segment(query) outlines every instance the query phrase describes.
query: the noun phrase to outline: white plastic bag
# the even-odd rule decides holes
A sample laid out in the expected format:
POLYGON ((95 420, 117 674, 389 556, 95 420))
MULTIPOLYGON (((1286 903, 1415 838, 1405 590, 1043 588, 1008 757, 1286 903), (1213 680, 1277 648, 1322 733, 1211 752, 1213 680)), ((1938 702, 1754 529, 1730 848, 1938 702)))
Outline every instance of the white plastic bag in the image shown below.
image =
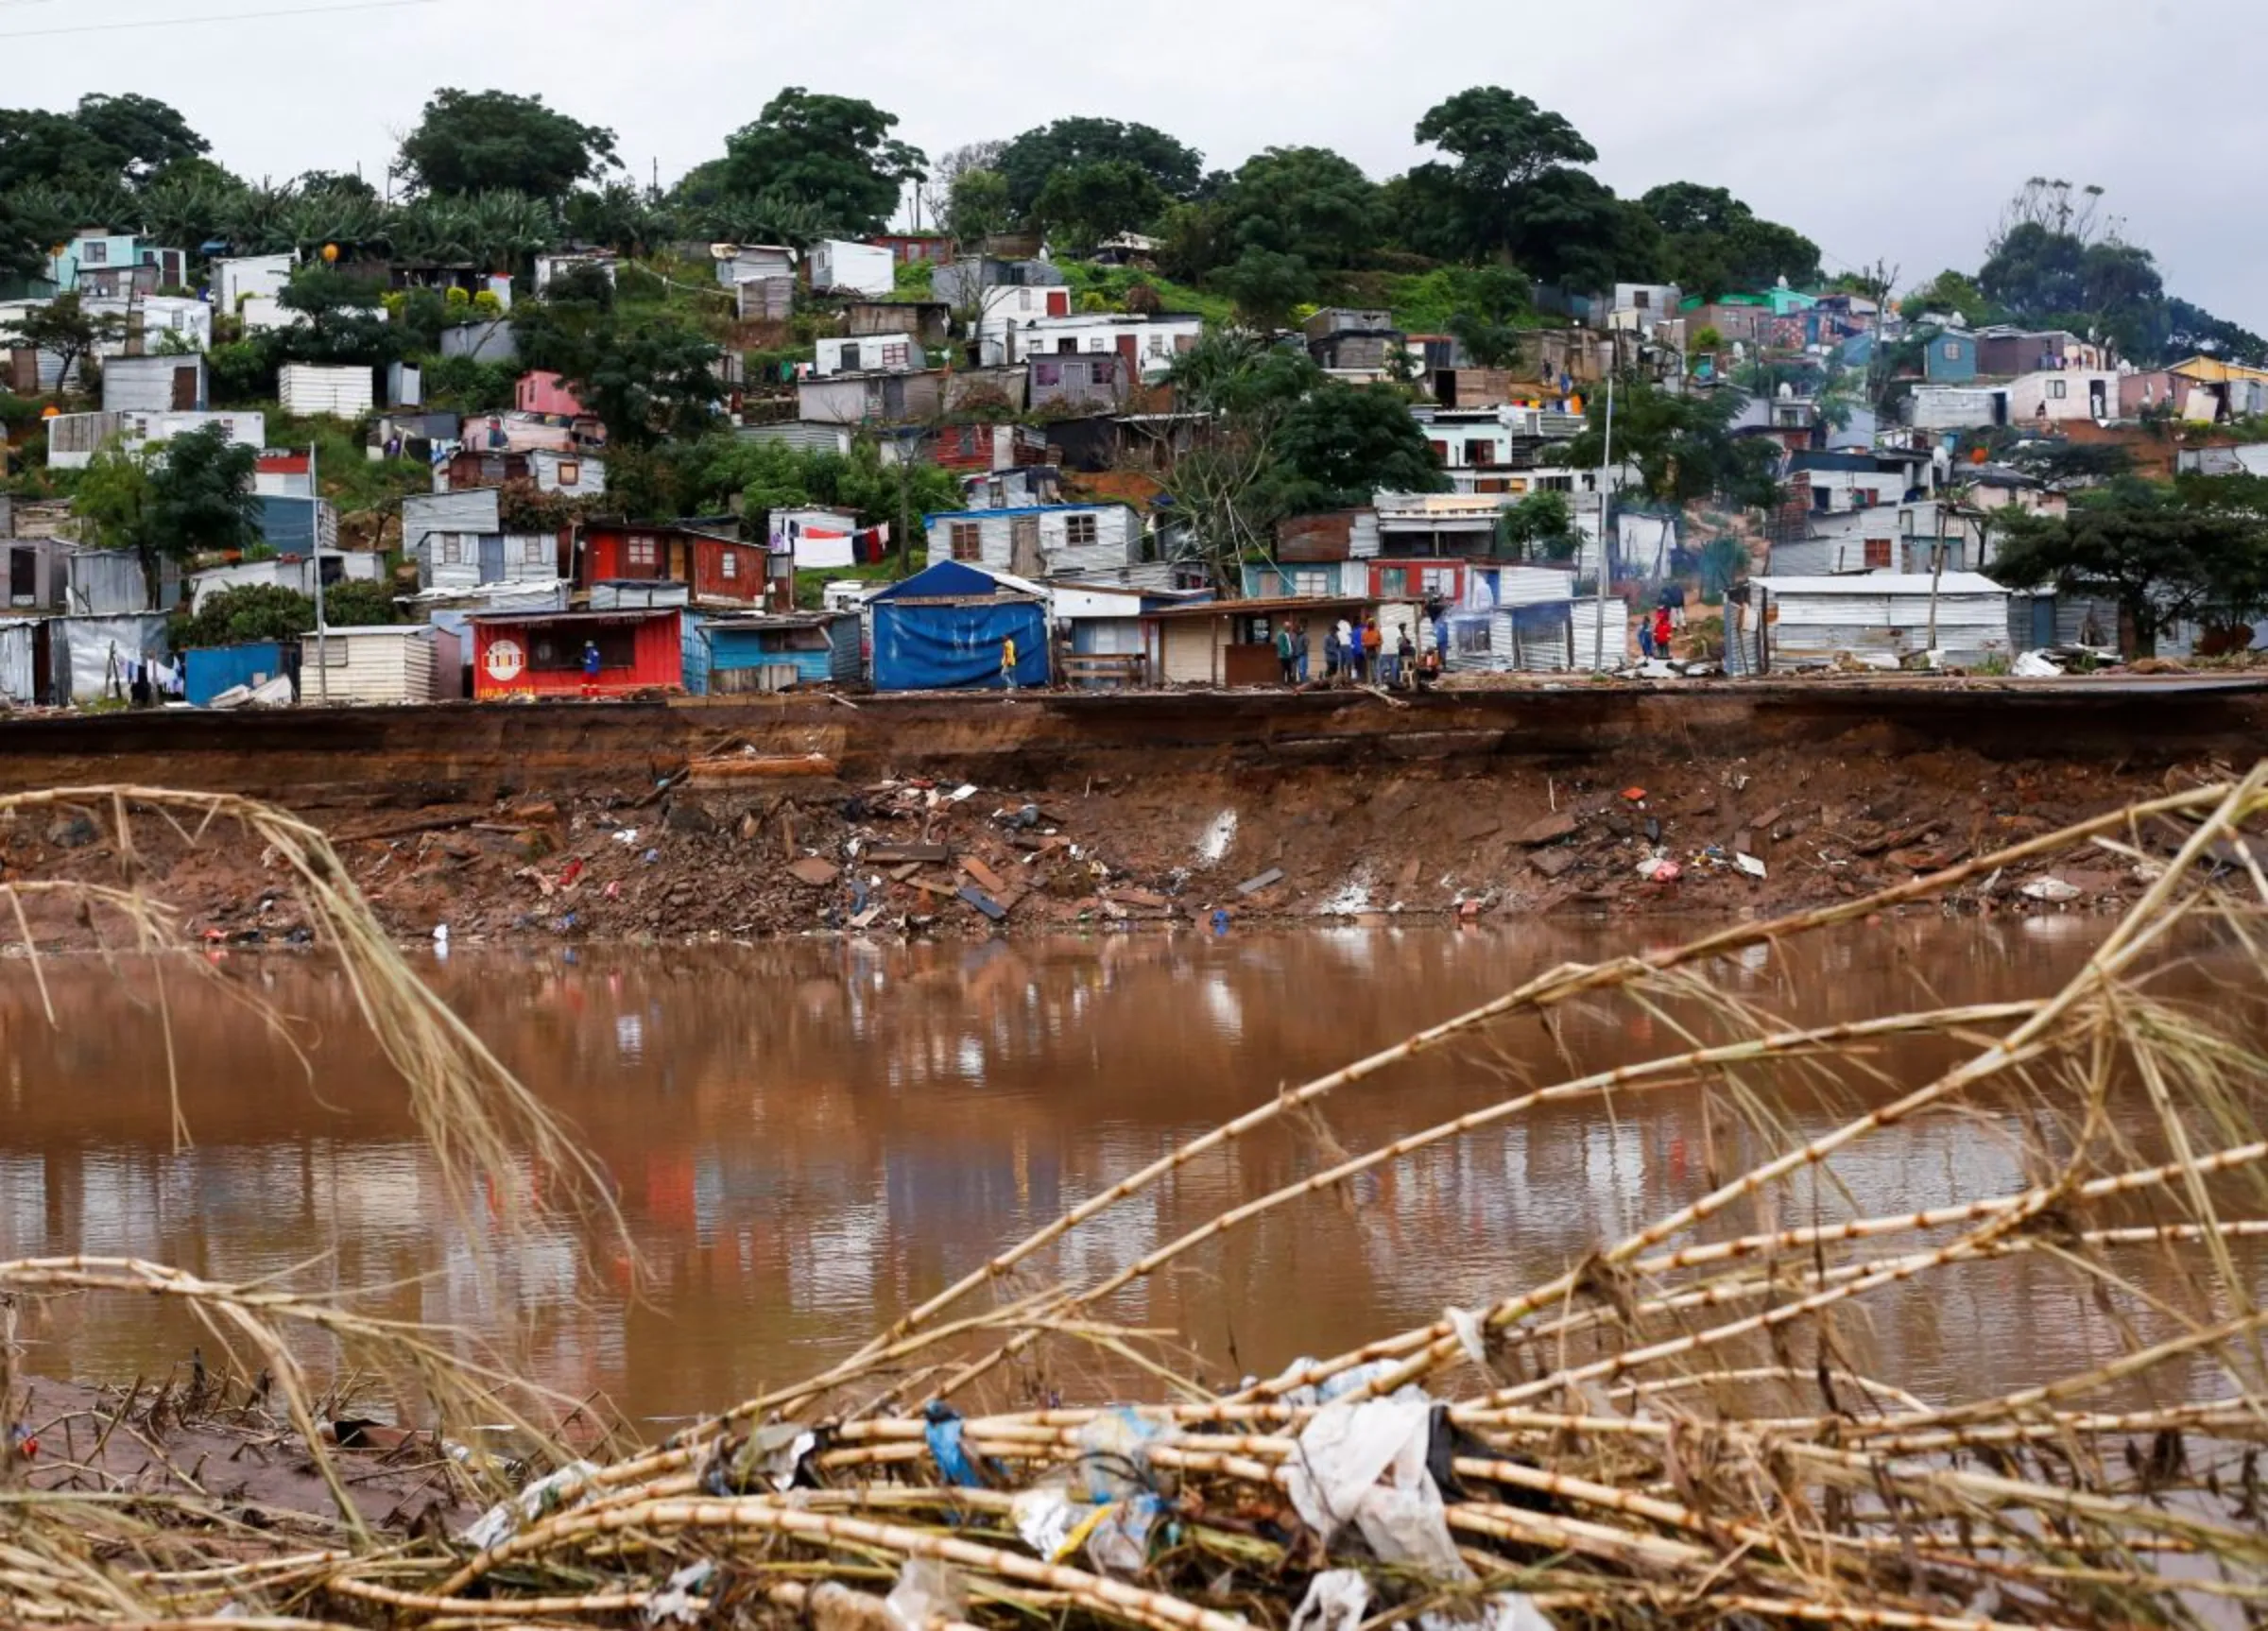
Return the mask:
POLYGON ((1322 1571, 1314 1576, 1306 1594, 1291 1620, 1289 1631, 1355 1631, 1365 1617, 1371 1597, 1367 1580, 1357 1571, 1341 1569, 1322 1571))
POLYGON ((896 1584, 885 1601, 885 1612, 902 1631, 923 1631, 933 1619, 959 1620, 965 1612, 965 1595, 956 1573, 940 1559, 915 1556, 905 1561, 896 1584))

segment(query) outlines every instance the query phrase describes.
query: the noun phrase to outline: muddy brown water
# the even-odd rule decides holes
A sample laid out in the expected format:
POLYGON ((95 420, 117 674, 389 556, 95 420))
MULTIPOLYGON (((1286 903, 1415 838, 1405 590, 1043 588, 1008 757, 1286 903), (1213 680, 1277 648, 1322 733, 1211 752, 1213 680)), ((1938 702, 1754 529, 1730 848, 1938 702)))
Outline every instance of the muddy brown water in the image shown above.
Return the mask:
MULTIPOLYGON (((1237 936, 1125 936, 973 946, 885 946, 850 942, 423 959, 435 987, 578 1134, 610 1175, 651 1286, 631 1298, 624 1259, 564 1228, 505 1256, 446 1208, 394 1084, 357 1026, 345 983, 325 965, 273 956, 223 963, 221 984, 169 979, 165 994, 187 1147, 176 1149, 166 1037, 146 968, 50 964, 51 1025, 26 966, 0 967, 0 1257, 79 1253, 149 1258, 225 1279, 283 1273, 369 1294, 366 1307, 464 1329, 508 1348, 524 1374, 571 1395, 603 1391, 634 1416, 668 1419, 817 1371, 881 1323, 1080 1199, 1246 1107, 1469 1006, 1555 962, 1620 953, 1676 937, 1675 930, 1466 931, 1382 927, 1237 936), (249 994, 284 1013, 305 1062, 236 1000, 249 994)), ((1182 1332, 1210 1379, 1270 1372, 1539 1282, 1589 1250, 1698 1196, 1742 1139, 1687 1089, 1541 1111, 1433 1150, 1355 1188, 1268 1215, 1116 1301, 1116 1319, 1182 1332)), ((1353 1151, 1502 1098, 1521 1073, 1555 1071, 1552 1042, 1534 1026, 1403 1066, 1330 1103, 1327 1132, 1269 1131, 1202 1160, 1056 1247, 1039 1266, 1057 1278, 1110 1268, 1237 1201, 1315 1170, 1322 1138, 1353 1151)), ((1809 1022, 2035 993, 2069 977, 2101 931, 2085 918, 1954 923, 1915 917, 1713 966, 1717 987, 1809 1022)), ((2069 1277, 2024 1259, 1967 1269, 1878 1300, 1847 1335, 1875 1373, 1936 1401, 2018 1387, 2113 1351, 2119 1335, 2069 1277)), ((2015 1104, 1921 1122, 1851 1150, 1834 1169, 1859 1210, 1886 1213, 2023 1188, 2015 1104)), ((132 1298, 46 1302, 24 1321, 30 1370, 109 1381, 162 1372, 199 1339, 185 1316, 132 1298)), ((1568 1013, 1559 1041, 1585 1067, 1670 1051, 1665 1025, 1627 1010, 1568 1013)), ((1758 1084, 1791 1128, 1821 1132, 1846 1108, 1792 1077, 1758 1084)), ((1874 1061, 1893 1082, 1930 1061, 1887 1054, 1874 1061)))

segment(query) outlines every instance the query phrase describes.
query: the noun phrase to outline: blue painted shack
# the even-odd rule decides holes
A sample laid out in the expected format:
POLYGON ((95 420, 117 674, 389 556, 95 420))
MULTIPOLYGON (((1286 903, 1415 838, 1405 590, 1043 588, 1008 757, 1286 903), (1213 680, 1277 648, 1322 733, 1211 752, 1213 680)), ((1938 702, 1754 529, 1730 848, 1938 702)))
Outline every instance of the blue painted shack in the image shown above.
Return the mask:
POLYGON ((686 685, 692 695, 732 695, 826 685, 851 686, 862 678, 861 627, 859 614, 823 611, 755 616, 689 616, 684 635, 686 685))
POLYGON ((1942 385, 1967 384, 1977 380, 1979 368, 1977 336, 1966 331, 1944 330, 1931 335, 1924 345, 1924 375, 1927 383, 1942 385))
POLYGON ((1014 640, 1016 650, 1015 680, 1019 686, 1040 687, 1050 683, 1046 603, 964 564, 946 559, 873 595, 868 601, 873 620, 873 680, 876 690, 1004 689, 1003 661, 1005 642, 1014 640))
POLYGON ((208 707, 215 696, 240 686, 255 687, 285 672, 284 652, 279 643, 270 642, 190 649, 183 653, 185 700, 193 707, 208 707))

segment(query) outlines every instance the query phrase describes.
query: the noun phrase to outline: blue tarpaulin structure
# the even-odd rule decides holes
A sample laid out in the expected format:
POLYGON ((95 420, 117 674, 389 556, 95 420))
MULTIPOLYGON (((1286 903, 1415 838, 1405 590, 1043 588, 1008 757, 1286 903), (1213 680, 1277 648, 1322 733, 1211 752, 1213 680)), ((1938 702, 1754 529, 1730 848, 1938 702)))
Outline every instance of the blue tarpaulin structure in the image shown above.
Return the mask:
POLYGON ((1017 648, 1016 679, 1019 686, 1044 687, 1049 681, 1047 615, 1041 601, 1006 591, 989 575, 957 562, 943 561, 872 596, 874 686, 882 691, 1005 687, 1002 667, 1005 642, 1012 639, 1017 648))
POLYGON ((256 686, 285 672, 282 645, 271 642, 193 649, 183 653, 185 699, 194 707, 208 707, 215 696, 240 686, 256 686))

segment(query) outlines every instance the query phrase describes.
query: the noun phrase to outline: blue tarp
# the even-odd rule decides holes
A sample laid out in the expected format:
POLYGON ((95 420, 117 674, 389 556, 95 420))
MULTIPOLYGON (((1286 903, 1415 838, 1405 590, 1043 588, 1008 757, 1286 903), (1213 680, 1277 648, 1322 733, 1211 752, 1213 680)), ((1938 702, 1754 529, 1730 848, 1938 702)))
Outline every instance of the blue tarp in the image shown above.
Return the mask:
POLYGON ((282 647, 276 643, 260 643, 222 647, 194 648, 183 653, 185 699, 194 707, 207 707, 215 695, 239 686, 251 686, 275 678, 284 671, 282 647))
POLYGON ((997 597, 1003 592, 997 580, 983 572, 954 560, 943 560, 870 596, 869 604, 903 599, 997 597))
MULTIPOLYGON (((1049 681, 1045 612, 1039 603, 1026 599, 1001 599, 991 604, 899 605, 878 595, 873 610, 874 684, 881 691, 964 688, 1005 689, 1001 671, 1004 641, 1013 638, 1017 647, 1016 679, 1020 686, 1044 687, 1049 681)), ((906 582, 915 585, 954 564, 943 563, 906 582)))

